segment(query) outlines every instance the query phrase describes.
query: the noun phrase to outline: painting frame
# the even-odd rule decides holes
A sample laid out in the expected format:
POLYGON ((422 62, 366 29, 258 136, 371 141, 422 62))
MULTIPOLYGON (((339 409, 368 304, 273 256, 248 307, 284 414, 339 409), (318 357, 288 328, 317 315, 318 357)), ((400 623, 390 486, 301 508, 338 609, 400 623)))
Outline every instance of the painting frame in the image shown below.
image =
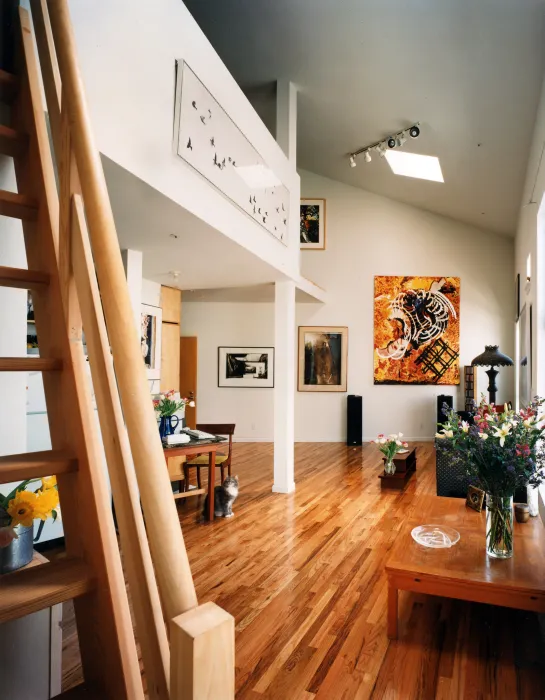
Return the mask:
POLYGON ((348 334, 348 326, 299 326, 298 331, 298 392, 328 392, 347 393, 348 334), (306 346, 307 340, 307 334, 328 335, 341 335, 340 347, 338 351, 340 362, 339 383, 332 384, 322 383, 310 383, 306 381, 308 374, 308 355, 306 346))
POLYGON ((162 309, 148 304, 141 304, 141 332, 140 339, 143 359, 146 365, 146 369, 148 380, 160 380, 161 376, 161 357, 162 335, 162 309), (148 341, 148 355, 144 355, 144 345, 145 341, 144 334, 144 316, 153 319, 152 328, 148 333, 147 340, 152 340, 151 347, 148 341), (148 356, 149 363, 145 361, 148 356))
POLYGON ((300 250, 326 250, 326 198, 301 198, 300 203, 300 250), (318 240, 315 242, 305 242, 302 230, 303 226, 303 217, 307 207, 318 207, 318 240))
POLYGON ((459 386, 461 381, 460 372, 460 332, 461 278, 453 276, 406 275, 375 275, 374 280, 373 303, 373 385, 402 385, 459 386))
POLYGON ((218 346, 218 388, 238 388, 265 389, 274 388, 275 368, 275 348, 271 346, 264 347, 246 346, 218 346), (267 354, 266 367, 267 376, 263 378, 258 376, 261 370, 260 366, 265 362, 261 357, 267 354), (252 371, 244 371, 248 365, 252 366, 252 371), (234 376, 237 372, 237 367, 243 375, 234 376), (248 359, 248 357, 260 355, 260 360, 255 357, 248 359))

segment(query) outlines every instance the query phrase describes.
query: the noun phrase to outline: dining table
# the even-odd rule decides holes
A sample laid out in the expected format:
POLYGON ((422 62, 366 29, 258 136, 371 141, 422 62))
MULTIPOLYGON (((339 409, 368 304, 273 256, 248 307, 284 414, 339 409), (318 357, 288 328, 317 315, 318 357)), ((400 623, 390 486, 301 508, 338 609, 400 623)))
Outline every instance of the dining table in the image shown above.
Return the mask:
MULTIPOLYGON (((204 518, 210 522, 214 521, 214 496, 216 456, 217 450, 227 439, 222 436, 215 436, 212 438, 206 438, 199 440, 193 438, 188 442, 176 445, 168 445, 163 442, 163 450, 167 464, 170 458, 183 456, 188 457, 193 457, 203 454, 208 454, 209 458, 208 465, 208 484, 207 489, 203 488, 196 488, 178 493, 173 494, 174 499, 179 499, 208 493, 208 508, 204 518)), ((177 476, 170 475, 170 481, 176 481, 180 479, 177 476)))

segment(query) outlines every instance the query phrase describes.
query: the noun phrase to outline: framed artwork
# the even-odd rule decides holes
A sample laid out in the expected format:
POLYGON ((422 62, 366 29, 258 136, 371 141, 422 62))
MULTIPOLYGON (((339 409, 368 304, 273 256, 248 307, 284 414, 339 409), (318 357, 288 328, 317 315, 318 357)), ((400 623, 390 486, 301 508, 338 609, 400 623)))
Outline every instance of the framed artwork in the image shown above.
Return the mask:
POLYGON ((526 407, 532 400, 532 305, 524 305, 520 314, 517 325, 519 345, 519 371, 518 375, 519 383, 519 402, 521 406, 526 407))
POLYGON ((274 388, 274 347, 218 347, 218 387, 247 388, 274 388))
POLYGON ((374 299, 374 384, 423 384, 460 385, 459 353, 460 343, 460 277, 376 276, 375 280, 374 299))
POLYGON ((326 199, 301 199, 300 208, 300 248, 303 250, 325 250, 326 225, 326 199))
POLYGON ((517 322, 519 318, 520 314, 520 274, 517 274, 515 284, 515 322, 517 322))
POLYGON ((478 512, 482 511, 483 504, 485 495, 484 491, 474 486, 470 485, 468 489, 466 500, 466 506, 473 509, 478 512))
POLYGON ((313 392, 347 392, 347 385, 348 327, 320 326, 300 326, 299 331, 298 376, 298 391, 313 392))
POLYGON ((155 380, 160 379, 161 361, 161 344, 162 322, 162 309, 151 305, 141 304, 141 345, 142 355, 147 371, 148 379, 155 380))

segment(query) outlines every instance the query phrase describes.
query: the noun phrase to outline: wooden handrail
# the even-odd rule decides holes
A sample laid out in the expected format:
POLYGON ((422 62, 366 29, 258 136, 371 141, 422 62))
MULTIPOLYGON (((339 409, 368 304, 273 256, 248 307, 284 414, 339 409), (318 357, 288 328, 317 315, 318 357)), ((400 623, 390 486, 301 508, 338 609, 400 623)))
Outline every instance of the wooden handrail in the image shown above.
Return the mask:
POLYGON ((169 696, 170 654, 159 594, 140 507, 139 494, 116 385, 114 372, 91 253, 81 196, 74 195, 71 208, 72 236, 72 265, 83 321, 100 424, 119 526, 122 550, 133 603, 133 607, 146 675, 148 693, 151 700, 166 700, 169 696))
POLYGON ((113 216, 99 154, 92 133, 81 76, 77 65, 75 43, 66 0, 49 0, 48 7, 63 90, 63 110, 67 110, 71 131, 72 143, 78 168, 92 248, 119 390, 144 511, 149 541, 166 617, 170 620, 197 606, 197 599, 179 521, 171 492, 171 488, 155 417, 127 286, 113 216))

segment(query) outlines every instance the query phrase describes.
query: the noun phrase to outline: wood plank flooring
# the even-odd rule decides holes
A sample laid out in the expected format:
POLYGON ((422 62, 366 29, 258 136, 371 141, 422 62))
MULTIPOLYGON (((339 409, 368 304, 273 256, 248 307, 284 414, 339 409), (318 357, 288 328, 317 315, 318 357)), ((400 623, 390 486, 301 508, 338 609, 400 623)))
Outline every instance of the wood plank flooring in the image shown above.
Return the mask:
MULTIPOLYGON (((435 493, 435 461, 432 443, 419 444, 417 472, 403 492, 381 492, 378 476, 381 462, 375 447, 349 448, 341 444, 299 444, 296 449, 296 492, 288 496, 272 493, 272 447, 269 443, 235 444, 233 466, 240 479, 240 496, 234 507, 235 517, 206 524, 199 522, 202 497, 182 500, 178 509, 200 602, 213 600, 236 617, 236 684, 238 700, 366 700, 530 700, 545 697, 545 652, 540 636, 537 616, 531 613, 400 592, 400 638, 394 642, 386 637, 386 584, 383 564, 407 513, 418 507, 419 494, 435 493)), ((69 688, 81 679, 73 614, 66 604, 64 630, 64 687, 69 688)))

